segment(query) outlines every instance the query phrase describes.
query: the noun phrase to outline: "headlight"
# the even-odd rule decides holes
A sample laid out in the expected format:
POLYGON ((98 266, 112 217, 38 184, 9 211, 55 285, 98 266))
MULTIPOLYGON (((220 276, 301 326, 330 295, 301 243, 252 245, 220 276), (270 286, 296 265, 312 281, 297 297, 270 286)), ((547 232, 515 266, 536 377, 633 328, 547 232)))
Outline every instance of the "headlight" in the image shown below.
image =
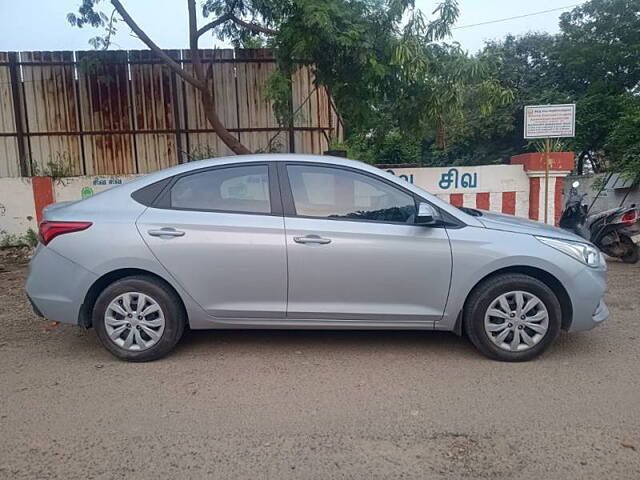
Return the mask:
POLYGON ((566 254, 591 267, 597 267, 602 266, 602 257, 598 249, 591 245, 586 243, 576 242, 567 240, 563 240, 545 237, 535 237, 541 242, 566 254))

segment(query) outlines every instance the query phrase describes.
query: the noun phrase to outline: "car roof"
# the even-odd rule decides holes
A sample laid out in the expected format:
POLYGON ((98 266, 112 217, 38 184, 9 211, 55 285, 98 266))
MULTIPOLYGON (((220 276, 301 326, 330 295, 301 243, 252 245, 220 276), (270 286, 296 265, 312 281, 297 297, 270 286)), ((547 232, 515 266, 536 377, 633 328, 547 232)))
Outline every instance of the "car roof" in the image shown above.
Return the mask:
POLYGON ((256 154, 238 155, 219 157, 194 161, 179 165, 172 168, 177 170, 184 171, 232 163, 275 162, 302 162, 325 163, 336 165, 352 166, 358 168, 369 165, 363 162, 351 160, 341 157, 321 155, 286 153, 270 153, 266 154, 256 154))
MULTIPOLYGON (((323 163, 329 165, 333 165, 349 167, 370 172, 379 175, 385 171, 376 167, 360 161, 350 160, 345 158, 325 155, 319 155, 287 153, 271 153, 269 154, 259 154, 237 155, 213 158, 194 161, 178 165, 151 173, 137 180, 136 184, 148 183, 148 184, 176 175, 196 170, 207 168, 232 164, 239 164, 261 162, 292 162, 315 163, 323 163), (143 182, 139 182, 144 178, 143 182)), ((393 178, 396 182, 398 178, 394 176, 393 178)))

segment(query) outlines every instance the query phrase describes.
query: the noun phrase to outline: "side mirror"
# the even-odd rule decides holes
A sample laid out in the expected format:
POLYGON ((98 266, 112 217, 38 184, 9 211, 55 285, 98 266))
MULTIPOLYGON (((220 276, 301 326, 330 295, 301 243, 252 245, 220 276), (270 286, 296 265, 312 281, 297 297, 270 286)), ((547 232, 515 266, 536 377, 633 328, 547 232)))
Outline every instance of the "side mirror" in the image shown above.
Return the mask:
POLYGON ((575 181, 572 183, 572 187, 574 188, 578 188, 580 184, 580 182, 579 181, 575 181))
POLYGON ((438 212, 431 204, 424 202, 420 202, 418 205, 418 210, 416 218, 414 223, 417 225, 434 225, 438 221, 440 217, 438 212))

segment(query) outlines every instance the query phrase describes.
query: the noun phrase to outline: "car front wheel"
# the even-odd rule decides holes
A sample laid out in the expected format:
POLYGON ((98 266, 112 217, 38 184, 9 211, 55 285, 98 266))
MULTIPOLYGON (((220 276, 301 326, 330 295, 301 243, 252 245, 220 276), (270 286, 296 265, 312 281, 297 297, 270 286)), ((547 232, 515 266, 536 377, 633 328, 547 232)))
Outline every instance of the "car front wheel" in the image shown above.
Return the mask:
POLYGON ((561 306, 555 294, 546 284, 535 278, 522 274, 505 274, 489 278, 474 289, 465 306, 464 319, 465 330, 469 338, 479 351, 490 358, 505 361, 526 361, 538 356, 547 349, 559 333, 561 322, 561 306))
POLYGON ((130 276, 117 281, 108 286, 99 296, 93 309, 93 325, 103 346, 118 358, 129 361, 140 362, 155 360, 162 357, 171 351, 180 339, 184 330, 185 316, 179 300, 174 292, 161 282, 151 277, 139 276, 130 276))

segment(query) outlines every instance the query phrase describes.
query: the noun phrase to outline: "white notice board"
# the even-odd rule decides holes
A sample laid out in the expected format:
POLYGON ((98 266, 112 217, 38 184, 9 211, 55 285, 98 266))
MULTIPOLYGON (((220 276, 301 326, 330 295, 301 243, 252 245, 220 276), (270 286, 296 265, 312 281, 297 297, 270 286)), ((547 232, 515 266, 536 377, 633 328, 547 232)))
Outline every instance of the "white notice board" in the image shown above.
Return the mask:
POLYGON ((524 114, 524 138, 530 139, 575 137, 575 104, 562 104, 560 105, 542 105, 526 106, 524 114))

